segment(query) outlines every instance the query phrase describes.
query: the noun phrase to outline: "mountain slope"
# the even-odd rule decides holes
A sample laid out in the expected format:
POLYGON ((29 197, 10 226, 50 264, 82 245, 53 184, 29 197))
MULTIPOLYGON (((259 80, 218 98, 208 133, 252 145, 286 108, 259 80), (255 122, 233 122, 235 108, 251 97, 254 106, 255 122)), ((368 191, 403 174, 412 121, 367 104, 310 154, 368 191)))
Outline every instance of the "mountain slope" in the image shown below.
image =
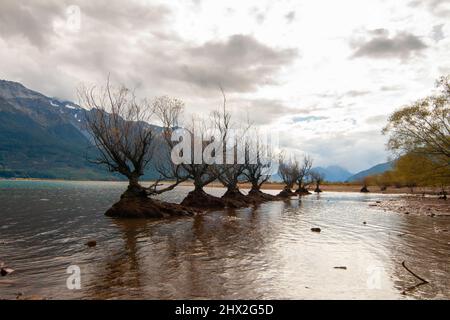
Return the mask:
MULTIPOLYGON (((98 180, 123 179, 119 174, 112 174, 103 167, 91 163, 88 159, 96 159, 97 149, 92 145, 90 136, 86 129, 86 117, 90 112, 69 101, 61 101, 31 90, 16 82, 0 80, 0 177, 43 178, 78 179, 98 180)), ((154 169, 149 167, 143 179, 155 179, 157 175, 154 169)), ((150 125, 157 132, 161 132, 161 127, 150 125)))
POLYGON ((344 168, 343 168, 339 166, 330 166, 326 167, 316 167, 312 169, 322 174, 327 182, 342 182, 346 181, 349 177, 353 175, 353 174, 344 168))
POLYGON ((366 170, 359 172, 352 176, 347 179, 347 181, 352 182, 360 181, 366 177, 371 175, 383 173, 384 172, 392 169, 393 167, 393 161, 392 161, 384 163, 378 164, 366 170))
POLYGON ((90 163, 87 158, 95 158, 95 151, 88 139, 88 135, 84 129, 85 110, 69 102, 62 102, 45 96, 37 92, 28 89, 19 83, 0 80, 0 177, 49 178, 76 179, 117 179, 104 169, 90 163))

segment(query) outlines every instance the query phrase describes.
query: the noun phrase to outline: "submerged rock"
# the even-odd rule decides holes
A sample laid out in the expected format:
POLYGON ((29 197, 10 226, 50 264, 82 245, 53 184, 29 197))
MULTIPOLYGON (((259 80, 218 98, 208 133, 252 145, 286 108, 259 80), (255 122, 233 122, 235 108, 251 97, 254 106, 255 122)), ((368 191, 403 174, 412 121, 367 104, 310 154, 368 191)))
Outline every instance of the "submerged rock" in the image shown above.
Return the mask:
POLYGON ((15 271, 15 270, 12 269, 8 267, 2 262, 0 262, 0 275, 3 277, 8 275, 15 271))
POLYGON ((85 245, 89 247, 94 247, 98 244, 97 243, 95 240, 91 240, 85 243, 85 245))
POLYGON ((111 217, 130 218, 162 218, 180 216, 191 216, 195 214, 194 210, 185 206, 171 203, 162 202, 158 200, 145 197, 122 197, 120 201, 114 204, 104 215, 111 217))

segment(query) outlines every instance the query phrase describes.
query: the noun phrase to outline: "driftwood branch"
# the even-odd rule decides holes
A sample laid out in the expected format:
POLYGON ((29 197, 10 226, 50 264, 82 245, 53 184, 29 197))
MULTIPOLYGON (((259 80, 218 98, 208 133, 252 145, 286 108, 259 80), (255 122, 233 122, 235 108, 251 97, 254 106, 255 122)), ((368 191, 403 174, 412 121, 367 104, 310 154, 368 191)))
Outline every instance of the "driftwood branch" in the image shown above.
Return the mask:
POLYGON ((403 261, 402 264, 403 267, 412 275, 421 282, 413 286, 407 288, 403 293, 407 292, 405 291, 410 291, 415 289, 420 286, 426 284, 430 283, 429 282, 412 271, 406 266, 405 261, 403 261))

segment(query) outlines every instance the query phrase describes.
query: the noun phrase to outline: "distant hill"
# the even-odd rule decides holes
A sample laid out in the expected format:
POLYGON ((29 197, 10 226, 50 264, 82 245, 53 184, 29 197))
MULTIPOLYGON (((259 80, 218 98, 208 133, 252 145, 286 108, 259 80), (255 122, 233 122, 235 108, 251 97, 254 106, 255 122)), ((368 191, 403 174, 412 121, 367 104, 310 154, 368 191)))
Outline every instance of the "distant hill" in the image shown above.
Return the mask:
POLYGON ((316 167, 312 169, 322 174, 323 175, 325 180, 329 182, 343 182, 353 175, 354 174, 350 172, 346 169, 339 166, 333 165, 335 166, 321 167, 316 167))
MULTIPOLYGON (((71 102, 51 98, 27 88, 16 82, 0 80, 0 177, 7 178, 19 177, 26 178, 93 179, 122 179, 118 175, 112 174, 105 169, 88 161, 95 157, 97 151, 90 142, 89 135, 85 128, 85 116, 88 111, 71 102)), ((152 178, 151 171, 148 177, 152 178)))
MULTIPOLYGON (((323 167, 315 167, 311 169, 324 175, 325 180, 329 182, 342 182, 346 181, 349 177, 353 175, 353 174, 344 168, 336 165, 331 165, 333 166, 323 167)), ((272 176, 271 175, 270 181, 275 182, 281 182, 282 180, 279 174, 278 173, 272 176)))
POLYGON ((384 173, 384 172, 392 169, 393 167, 393 161, 392 161, 384 163, 378 164, 366 170, 359 172, 352 176, 347 179, 348 182, 354 182, 359 181, 368 176, 376 174, 384 173))

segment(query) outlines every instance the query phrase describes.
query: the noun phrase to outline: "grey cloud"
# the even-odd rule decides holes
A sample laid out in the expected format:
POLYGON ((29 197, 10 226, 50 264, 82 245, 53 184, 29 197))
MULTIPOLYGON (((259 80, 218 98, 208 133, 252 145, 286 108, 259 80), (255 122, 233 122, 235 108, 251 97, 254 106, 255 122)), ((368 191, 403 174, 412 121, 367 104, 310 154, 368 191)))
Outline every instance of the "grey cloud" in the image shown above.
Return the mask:
POLYGON ((374 36, 387 36, 389 35, 389 31, 387 29, 381 28, 377 28, 379 29, 374 29, 369 31, 368 33, 374 36))
POLYGON ((57 17, 63 16, 65 7, 60 1, 37 2, 33 2, 22 0, 2 0, 0 3, 0 36, 6 38, 17 37, 17 36, 25 38, 31 43, 37 47, 41 47, 45 45, 49 34, 53 32, 53 28, 52 21, 57 17))
POLYGON ((354 97, 363 96, 371 93, 369 92, 371 91, 361 90, 351 90, 347 92, 342 96, 347 96, 354 97))
POLYGON ((315 116, 311 115, 309 116, 296 116, 292 117, 292 120, 295 122, 303 122, 318 121, 328 119, 328 117, 322 116, 315 116))
POLYGON ((254 7, 249 10, 249 14, 254 16, 255 19, 258 24, 263 24, 266 18, 266 10, 258 8, 259 7, 254 7))
POLYGON ((123 29, 145 31, 147 27, 153 27, 153 26, 166 23, 167 19, 171 12, 168 8, 163 6, 147 5, 145 3, 133 1, 128 1, 125 5, 123 1, 116 0, 112 1, 108 0, 98 0, 94 1, 82 0, 77 0, 83 15, 86 15, 94 19, 103 26, 109 25, 108 26, 123 30, 123 29))
POLYGON ((288 23, 292 23, 295 19, 296 15, 295 11, 292 11, 288 12, 285 16, 285 17, 288 22, 288 23))
MULTIPOLYGON (((24 12, 32 11, 36 19, 23 26, 17 23, 24 30, 3 28, 4 19, 0 19, 0 37, 14 45, 15 41, 12 37, 21 33, 28 38, 34 47, 39 47, 39 54, 31 47, 24 46, 20 53, 33 57, 33 63, 27 66, 15 67, 24 71, 20 79, 31 79, 29 85, 39 89, 44 87, 36 78, 24 74, 45 74, 50 66, 53 71, 53 79, 61 78, 67 80, 46 84, 44 88, 52 87, 50 94, 59 96, 71 91, 66 88, 77 81, 90 81, 98 83, 111 73, 111 78, 133 87, 144 87, 153 89, 151 94, 165 93, 182 95, 189 92, 199 95, 215 95, 220 85, 228 92, 250 92, 261 86, 276 84, 275 77, 280 70, 295 60, 298 56, 297 49, 277 49, 260 42, 250 35, 235 35, 220 41, 210 41, 200 45, 195 45, 179 37, 170 27, 170 10, 161 6, 153 6, 139 2, 100 1, 75 0, 70 2, 79 6, 82 14, 82 28, 80 32, 59 37, 51 27, 52 19, 64 17, 66 7, 63 2, 55 4, 51 1, 38 5, 37 2, 25 7, 24 12), (42 26, 36 22, 44 21, 42 26)), ((28 16, 21 13, 22 7, 14 2, 7 1, 0 4, 0 17, 7 15, 17 18, 17 14, 28 16)), ((64 98, 73 99, 74 95, 64 98)))
POLYGON ((434 15, 440 17, 449 17, 450 15, 450 0, 425 0, 427 1, 419 0, 414 0, 409 3, 409 6, 415 8, 420 7, 424 7, 428 10, 434 15))
POLYGON ((395 85, 388 85, 384 86, 381 86, 380 89, 382 91, 388 92, 391 91, 399 91, 405 89, 401 86, 395 85))
MULTIPOLYGON (((54 0, 42 1, 10 0, 2 0, 0 3, 0 36, 4 38, 9 38, 17 36, 21 36, 29 40, 31 44, 37 47, 42 48, 49 44, 57 34, 55 33, 54 26, 55 21, 67 21, 68 17, 68 7, 74 5, 79 7, 81 15, 82 28, 86 19, 90 19, 95 22, 98 28, 95 31, 100 33, 112 28, 119 30, 118 32, 124 32, 137 29, 144 30, 148 27, 165 23, 166 19, 170 12, 166 7, 150 5, 135 1, 128 1, 125 5, 123 1, 115 0, 111 1, 101 0, 97 1, 79 0, 68 0, 58 1, 54 0)), ((90 30, 85 29, 83 34, 87 34, 90 30)))
POLYGON ((445 39, 445 35, 443 31, 444 24, 438 24, 440 25, 435 25, 432 30, 431 37, 437 42, 441 41, 441 40, 445 39))
POLYGON ((308 109, 303 109, 287 106, 286 106, 284 102, 280 100, 268 99, 258 99, 246 100, 238 99, 240 100, 230 101, 230 110, 240 118, 246 119, 248 117, 251 122, 257 125, 264 125, 272 123, 279 119, 290 115, 302 113, 304 114, 309 112, 308 109))
POLYGON ((228 90, 240 92, 252 91, 258 86, 269 84, 275 84, 273 77, 284 65, 290 65, 298 55, 297 49, 275 49, 261 43, 251 36, 245 35, 234 35, 225 41, 219 42, 216 41, 208 42, 200 46, 189 48, 183 53, 188 56, 188 63, 181 64, 176 76, 180 77, 180 80, 191 82, 201 87, 217 89, 218 85, 222 85, 228 90))
POLYGON ((427 46, 419 37, 407 32, 401 32, 390 38, 386 33, 378 35, 368 40, 364 40, 354 44, 356 48, 353 57, 358 58, 362 57, 377 58, 397 58, 406 59, 415 54, 427 48, 427 46))
POLYGON ((384 148, 386 137, 380 134, 379 130, 372 130, 368 131, 347 133, 337 133, 332 136, 322 136, 318 134, 311 138, 302 137, 302 139, 292 139, 290 135, 280 135, 280 141, 281 147, 301 150, 311 155, 314 159, 315 165, 325 166, 330 165, 339 165, 348 169, 353 172, 357 172, 366 169, 371 166, 387 160, 387 153, 384 148))
POLYGON ((367 124, 376 125, 385 124, 387 120, 388 116, 389 115, 382 114, 384 115, 378 115, 369 117, 365 120, 367 124))

